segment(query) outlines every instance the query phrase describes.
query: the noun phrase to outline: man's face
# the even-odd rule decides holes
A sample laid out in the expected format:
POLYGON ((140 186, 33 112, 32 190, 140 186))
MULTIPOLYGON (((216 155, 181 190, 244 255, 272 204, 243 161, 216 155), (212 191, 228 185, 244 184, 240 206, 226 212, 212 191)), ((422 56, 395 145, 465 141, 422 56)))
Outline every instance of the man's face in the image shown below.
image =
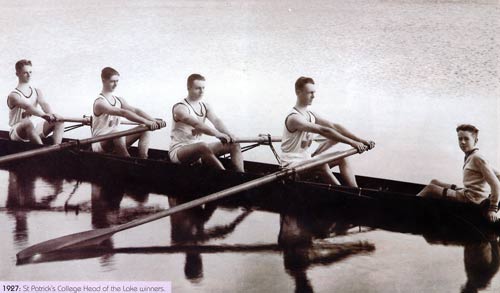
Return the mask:
POLYGON ((460 130, 457 134, 460 149, 464 152, 468 152, 474 149, 475 145, 477 141, 476 138, 472 132, 460 130))
POLYGON ((204 93, 205 89, 205 81, 203 80, 194 80, 190 88, 188 88, 188 91, 189 97, 196 99, 198 99, 202 97, 204 93))
POLYGON ((119 80, 119 75, 114 75, 107 79, 103 79, 103 85, 105 90, 108 91, 113 92, 116 88, 118 84, 119 80))
POLYGON ((308 83, 304 85, 302 89, 297 91, 297 96, 302 104, 309 105, 311 105, 313 100, 315 97, 315 85, 310 83, 308 83))
POLYGON ((25 65, 21 70, 16 72, 16 74, 18 77, 20 82, 27 83, 30 81, 32 74, 32 66, 28 65, 25 65))

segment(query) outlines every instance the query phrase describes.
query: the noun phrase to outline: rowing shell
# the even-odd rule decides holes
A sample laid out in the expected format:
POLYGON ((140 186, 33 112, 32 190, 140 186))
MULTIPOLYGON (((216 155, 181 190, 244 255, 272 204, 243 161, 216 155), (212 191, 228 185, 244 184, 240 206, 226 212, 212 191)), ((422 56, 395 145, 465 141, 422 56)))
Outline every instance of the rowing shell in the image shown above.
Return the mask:
MULTIPOLYGON (((357 176, 357 180, 362 189, 353 189, 308 182, 295 181, 291 179, 284 180, 251 190, 245 191, 238 196, 223 201, 229 204, 246 204, 277 211, 288 208, 284 203, 294 203, 307 209, 329 209, 344 205, 354 205, 361 206, 368 210, 382 210, 390 219, 384 223, 395 222, 404 217, 408 221, 418 221, 419 225, 415 229, 435 224, 436 220, 443 221, 453 218, 460 218, 463 225, 471 225, 479 228, 500 229, 500 223, 491 224, 485 220, 478 206, 438 199, 414 197, 424 186, 419 184, 369 177, 357 176)), ((150 159, 126 158, 108 154, 100 154, 85 150, 65 151, 36 158, 29 159, 30 167, 37 165, 40 173, 98 183, 114 181, 124 182, 131 190, 143 189, 147 192, 176 196, 181 195, 195 198, 252 180, 280 169, 277 165, 249 161, 245 162, 246 173, 213 170, 200 166, 189 166, 173 164, 168 161, 168 152, 159 150, 151 149, 149 153, 150 159)), ((7 132, 0 130, 0 155, 4 155, 37 148, 37 145, 10 141, 7 132)), ((21 162, 6 168, 23 168, 21 162)), ((229 165, 230 161, 222 159, 224 164, 229 165)))

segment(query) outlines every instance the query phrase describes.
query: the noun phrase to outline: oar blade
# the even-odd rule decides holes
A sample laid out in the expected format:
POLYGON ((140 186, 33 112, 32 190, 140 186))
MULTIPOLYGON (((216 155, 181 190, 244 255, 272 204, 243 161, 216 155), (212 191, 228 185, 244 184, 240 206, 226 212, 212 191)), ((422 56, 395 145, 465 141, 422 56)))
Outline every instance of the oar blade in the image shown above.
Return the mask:
POLYGON ((81 232, 60 237, 39 243, 22 250, 16 254, 18 260, 21 260, 29 258, 33 256, 50 252, 57 250, 69 249, 74 248, 87 246, 98 245, 118 231, 113 227, 109 228, 106 228, 81 232))

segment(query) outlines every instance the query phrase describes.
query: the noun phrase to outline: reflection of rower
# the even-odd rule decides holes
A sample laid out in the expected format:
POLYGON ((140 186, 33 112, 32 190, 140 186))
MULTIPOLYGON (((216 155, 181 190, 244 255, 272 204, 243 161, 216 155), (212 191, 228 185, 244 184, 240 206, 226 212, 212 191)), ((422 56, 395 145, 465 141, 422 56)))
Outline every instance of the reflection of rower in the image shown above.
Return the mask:
POLYGON ((500 249, 497 235, 488 240, 481 243, 467 244, 464 248, 464 260, 465 270, 467 277, 467 281, 462 288, 462 292, 478 292, 478 290, 485 289, 498 271, 500 266, 500 249))
POLYGON ((106 184, 100 185, 96 184, 92 184, 91 202, 92 206, 91 212, 92 218, 92 225, 94 229, 105 228, 117 223, 120 208, 120 204, 124 195, 124 188, 119 184, 106 184))
POLYGON ((278 237, 278 243, 282 247, 284 255, 284 265, 287 273, 294 278, 296 287, 294 292, 313 292, 313 288, 307 276, 307 271, 311 265, 329 265, 335 262, 355 254, 374 250, 374 245, 363 242, 353 242, 338 244, 318 245, 313 242, 313 238, 326 238, 334 228, 337 234, 345 234, 350 227, 347 225, 340 225, 331 221, 319 221, 309 215, 300 214, 288 211, 280 215, 280 231, 278 237))
MULTIPOLYGON (((250 211, 245 211, 229 224, 208 229, 204 227, 215 211, 217 207, 213 202, 204 206, 200 206, 181 212, 171 215, 171 237, 173 245, 182 244, 195 244, 202 243, 211 239, 222 238, 233 232, 237 225, 243 221, 245 217, 249 215, 250 211)), ((200 252, 193 252, 186 252, 186 258, 184 270, 186 278, 194 282, 199 282, 203 276, 203 264, 200 252)), ((187 201, 177 198, 169 197, 169 204, 171 208, 187 201)))
POLYGON ((8 213, 14 216, 15 220, 14 240, 16 244, 22 244, 28 241, 27 212, 34 209, 49 209, 51 204, 62 191, 62 180, 53 178, 44 180, 53 188, 54 192, 51 194, 42 198, 40 202, 37 202, 34 192, 35 188, 35 182, 38 177, 34 172, 30 172, 29 169, 23 168, 12 168, 9 172, 9 177, 8 192, 6 206, 8 213))
MULTIPOLYGON (((124 195, 124 190, 120 184, 106 184, 102 185, 92 184, 91 203, 92 206, 91 211, 91 217, 92 225, 94 229, 110 227, 111 225, 116 224, 119 215, 120 205, 124 195)), ((112 258, 113 254, 103 254, 101 260, 101 265, 105 267, 112 265, 112 258)), ((113 249, 114 245, 112 239, 109 238, 100 243, 100 247, 108 249, 113 249)))
POLYGON ((461 293, 479 292, 478 290, 486 289, 493 278, 500 269, 500 246, 498 236, 497 234, 486 231, 480 234, 481 238, 478 242, 477 235, 470 235, 468 239, 475 239, 473 240, 450 240, 446 238, 436 237, 438 235, 424 235, 425 240, 430 244, 449 245, 456 245, 464 247, 464 266, 467 277, 467 281, 462 287, 461 293))

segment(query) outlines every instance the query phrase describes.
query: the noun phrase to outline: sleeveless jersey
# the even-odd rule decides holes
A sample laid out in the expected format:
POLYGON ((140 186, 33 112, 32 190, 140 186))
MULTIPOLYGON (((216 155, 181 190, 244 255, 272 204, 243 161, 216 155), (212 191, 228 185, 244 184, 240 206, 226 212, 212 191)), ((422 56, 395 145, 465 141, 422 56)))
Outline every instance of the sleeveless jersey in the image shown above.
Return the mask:
POLYGON ((200 121, 204 124, 207 117, 207 110, 206 105, 202 102, 200 102, 201 108, 201 113, 198 113, 189 102, 185 98, 180 102, 175 104, 172 108, 172 119, 171 138, 170 149, 171 151, 176 148, 182 146, 194 143, 198 141, 202 133, 196 133, 195 128, 185 123, 175 120, 173 112, 175 107, 186 107, 189 113, 189 115, 200 121))
MULTIPOLYGON (((115 131, 120 124, 121 117, 113 115, 102 113, 100 115, 96 115, 93 108, 92 121, 91 131, 93 137, 110 133, 115 131)), ((106 102, 110 104, 112 107, 121 108, 122 106, 121 100, 118 97, 114 96, 115 102, 113 105, 106 97, 104 97, 101 93, 98 98, 94 102, 94 103, 100 99, 102 99, 106 102)))
MULTIPOLYGON (((12 108, 9 106, 9 126, 13 126, 18 123, 23 119, 31 117, 25 110, 17 106, 16 106, 12 108)), ((16 88, 11 92, 20 96, 21 99, 30 104, 36 107, 38 104, 38 93, 36 89, 31 87, 30 86, 31 92, 28 96, 24 95, 21 91, 16 88)))
POLYGON ((310 146, 312 142, 313 134, 309 132, 302 131, 296 130, 292 131, 288 129, 286 123, 288 119, 291 115, 299 115, 303 116, 306 120, 312 123, 316 123, 316 119, 314 115, 311 111, 307 111, 305 114, 299 111, 294 107, 287 116, 285 120, 285 125, 282 137, 282 142, 281 146, 282 154, 282 158, 284 162, 291 162, 299 160, 303 160, 308 158, 307 150, 310 146))

